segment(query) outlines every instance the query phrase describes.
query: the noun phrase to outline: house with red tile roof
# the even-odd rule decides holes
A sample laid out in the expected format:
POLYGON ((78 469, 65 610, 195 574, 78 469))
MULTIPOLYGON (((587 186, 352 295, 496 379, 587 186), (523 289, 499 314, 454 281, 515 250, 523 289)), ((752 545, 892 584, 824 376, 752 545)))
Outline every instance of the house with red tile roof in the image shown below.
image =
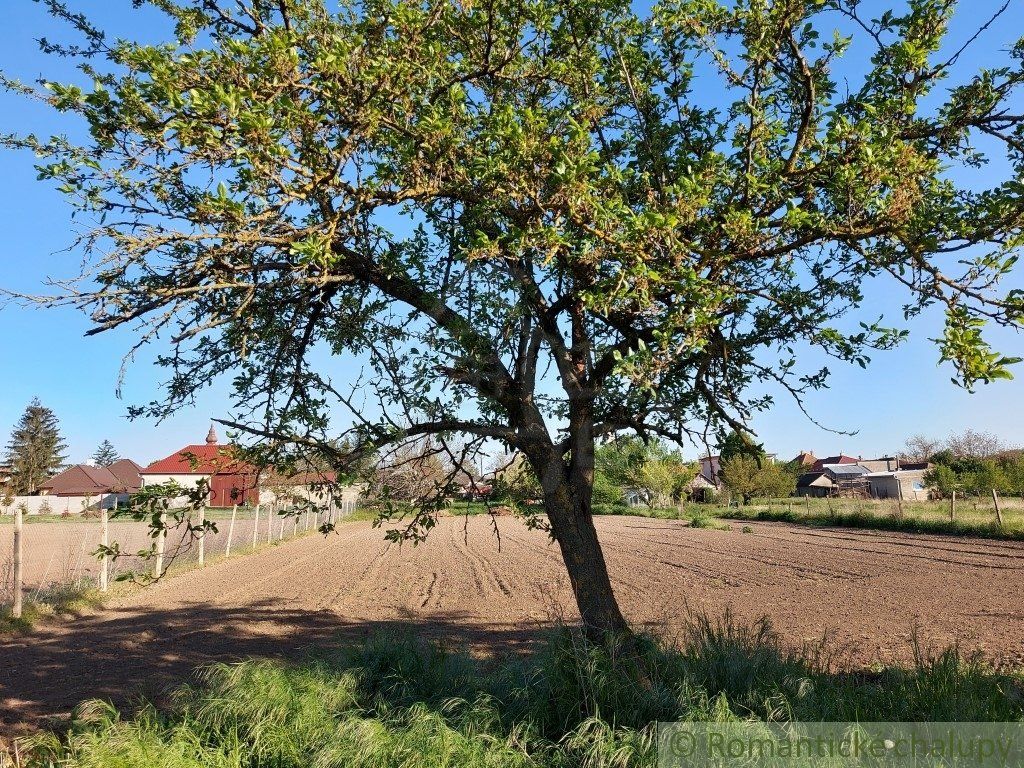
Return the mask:
POLYGON ((110 494, 132 494, 141 488, 140 465, 129 459, 121 459, 107 467, 84 464, 73 465, 48 480, 40 486, 40 495, 47 495, 63 497, 82 496, 98 496, 110 494))
POLYGON ((152 463, 140 471, 143 487, 158 485, 173 481, 185 488, 195 488, 204 480, 210 489, 208 507, 230 507, 236 504, 259 503, 259 473, 257 467, 236 458, 234 445, 219 443, 215 428, 211 426, 204 444, 187 445, 171 455, 152 463))
POLYGON ((826 465, 849 464, 857 464, 860 459, 841 454, 836 456, 832 456, 816 460, 812 468, 812 472, 819 472, 824 471, 826 465))
POLYGON ((813 467, 818 461, 817 457, 811 451, 802 451, 790 462, 800 467, 813 467))

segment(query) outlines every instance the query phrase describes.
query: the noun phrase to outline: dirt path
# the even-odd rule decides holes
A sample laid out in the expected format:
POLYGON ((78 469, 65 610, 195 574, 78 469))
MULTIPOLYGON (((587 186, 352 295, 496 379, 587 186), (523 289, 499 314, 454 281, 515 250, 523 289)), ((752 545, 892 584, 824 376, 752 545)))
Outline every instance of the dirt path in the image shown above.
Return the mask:
MULTIPOLYGON (((400 548, 383 543, 381 531, 363 523, 347 524, 326 541, 315 535, 181 576, 112 603, 103 612, 22 636, 0 639, 0 734, 64 712, 83 699, 98 696, 123 701, 139 695, 153 696, 203 662, 255 655, 295 656, 308 647, 384 629, 417 633, 484 652, 510 652, 527 646, 552 621, 576 617, 556 547, 512 518, 499 518, 500 551, 488 518, 471 518, 464 538, 463 519, 443 520, 424 546, 400 548)), ((612 517, 597 519, 617 594, 630 621, 670 634, 679 630, 692 610, 719 614, 728 606, 743 620, 769 614, 776 628, 794 645, 828 636, 851 664, 909 659, 914 628, 926 645, 943 646, 956 641, 1002 662, 1024 665, 1024 544, 842 529, 815 529, 776 523, 751 523, 754 532, 695 530, 673 521, 612 517)))

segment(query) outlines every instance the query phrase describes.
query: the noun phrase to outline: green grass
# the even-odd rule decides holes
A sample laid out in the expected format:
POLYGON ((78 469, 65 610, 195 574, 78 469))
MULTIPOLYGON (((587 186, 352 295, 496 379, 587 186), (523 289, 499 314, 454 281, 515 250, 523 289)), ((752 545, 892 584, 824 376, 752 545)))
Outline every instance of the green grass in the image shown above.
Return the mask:
POLYGON ((1012 540, 1024 540, 1024 528, 1018 523, 1005 523, 1000 528, 995 521, 960 519, 951 521, 907 513, 902 515, 872 511, 803 511, 799 509, 752 507, 716 509, 715 514, 733 519, 779 521, 815 526, 835 526, 918 533, 969 536, 981 538, 1012 540))
POLYGON ((667 519, 690 520, 693 527, 709 527, 702 522, 709 519, 753 521, 757 520, 776 521, 815 526, 833 526, 1010 540, 1024 540, 1024 516, 1019 499, 1003 500, 1003 526, 997 525, 991 502, 975 499, 958 500, 955 520, 949 520, 949 501, 903 502, 902 507, 894 501, 883 501, 844 499, 793 499, 784 500, 756 500, 748 506, 726 506, 722 504, 688 504, 681 508, 649 508, 644 506, 630 507, 623 505, 595 505, 595 514, 612 514, 667 519))
POLYGON ((76 616, 98 607, 102 604, 103 597, 91 582, 80 582, 76 583, 55 584, 33 593, 25 594, 21 617, 14 618, 11 605, 0 608, 0 635, 14 633, 28 632, 42 620, 53 617, 65 617, 76 616))
POLYGON ((952 650, 934 657, 919 656, 915 666, 866 674, 831 673, 820 650, 801 654, 785 651, 765 620, 748 627, 727 616, 720 620, 696 619, 681 648, 670 648, 644 636, 631 645, 595 646, 568 629, 555 632, 543 649, 530 658, 489 664, 402 637, 383 636, 297 664, 260 659, 206 668, 198 685, 179 688, 163 711, 147 704, 128 716, 98 701, 80 706, 66 732, 35 735, 20 743, 22 765, 111 768, 147 765, 188 768, 230 766, 393 768, 653 767, 653 724, 659 720, 954 720, 987 721, 1024 720, 1020 676, 997 672, 952 650))
MULTIPOLYGON (((22 519, 25 525, 32 524, 61 523, 87 522, 95 524, 99 521, 99 513, 95 511, 90 511, 89 513, 63 514, 23 514, 22 519)), ((13 525, 15 518, 14 513, 8 514, 0 514, 0 526, 9 525, 13 525)))

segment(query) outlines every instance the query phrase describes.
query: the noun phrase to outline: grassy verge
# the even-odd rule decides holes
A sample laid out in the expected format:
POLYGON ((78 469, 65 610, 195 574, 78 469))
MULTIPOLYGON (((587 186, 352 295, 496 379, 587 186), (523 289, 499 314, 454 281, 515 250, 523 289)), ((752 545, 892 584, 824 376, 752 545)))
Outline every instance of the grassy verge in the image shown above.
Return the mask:
POLYGON ((715 514, 733 519, 779 521, 815 526, 835 526, 918 533, 953 535, 1006 540, 1024 540, 1024 529, 1007 525, 999 526, 994 522, 987 522, 967 520, 945 520, 906 515, 882 515, 869 512, 800 512, 781 509, 763 509, 742 507, 719 510, 715 514))
POLYGON ((993 512, 986 510, 974 511, 969 507, 960 511, 955 520, 949 520, 947 502, 910 502, 904 504, 902 514, 895 503, 815 499, 810 503, 795 499, 791 502, 755 503, 749 506, 733 507, 718 505, 691 504, 681 508, 666 508, 630 507, 623 505, 595 505, 595 513, 670 519, 689 520, 694 527, 709 527, 702 522, 708 520, 775 521, 814 526, 833 526, 917 533, 965 536, 994 539, 1024 541, 1024 518, 1019 509, 1012 507, 1005 512, 1003 526, 996 524, 993 512))
POLYGON ((103 597, 92 583, 55 584, 24 597, 22 616, 14 618, 11 606, 0 607, 0 635, 30 631, 36 624, 45 619, 55 617, 71 617, 96 608, 102 604, 103 597))
POLYGON ((101 702, 81 706, 66 733, 36 735, 20 743, 21 765, 79 768, 155 765, 185 768, 214 766, 463 768, 605 766, 624 768, 654 766, 654 723, 659 720, 915 720, 1022 721, 1021 676, 996 672, 952 650, 905 668, 884 669, 871 674, 840 674, 830 671, 820 652, 786 652, 766 622, 742 626, 727 616, 720 621, 696 620, 682 648, 671 648, 642 637, 631 649, 590 645, 568 630, 559 631, 536 656, 493 666, 403 637, 385 636, 299 664, 260 660, 209 667, 198 686, 179 688, 164 711, 148 705, 128 716, 101 702))

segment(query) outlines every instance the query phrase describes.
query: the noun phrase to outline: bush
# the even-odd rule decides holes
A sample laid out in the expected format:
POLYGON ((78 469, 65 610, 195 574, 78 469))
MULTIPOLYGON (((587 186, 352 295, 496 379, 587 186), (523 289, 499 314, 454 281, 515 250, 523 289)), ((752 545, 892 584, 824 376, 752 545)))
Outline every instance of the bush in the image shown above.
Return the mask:
POLYGON ((704 529, 725 530, 729 530, 728 524, 723 523, 703 510, 699 510, 689 516, 689 527, 704 529))
POLYGON ((592 505, 592 512, 596 515, 629 515, 632 509, 625 503, 618 503, 596 502, 592 505))

